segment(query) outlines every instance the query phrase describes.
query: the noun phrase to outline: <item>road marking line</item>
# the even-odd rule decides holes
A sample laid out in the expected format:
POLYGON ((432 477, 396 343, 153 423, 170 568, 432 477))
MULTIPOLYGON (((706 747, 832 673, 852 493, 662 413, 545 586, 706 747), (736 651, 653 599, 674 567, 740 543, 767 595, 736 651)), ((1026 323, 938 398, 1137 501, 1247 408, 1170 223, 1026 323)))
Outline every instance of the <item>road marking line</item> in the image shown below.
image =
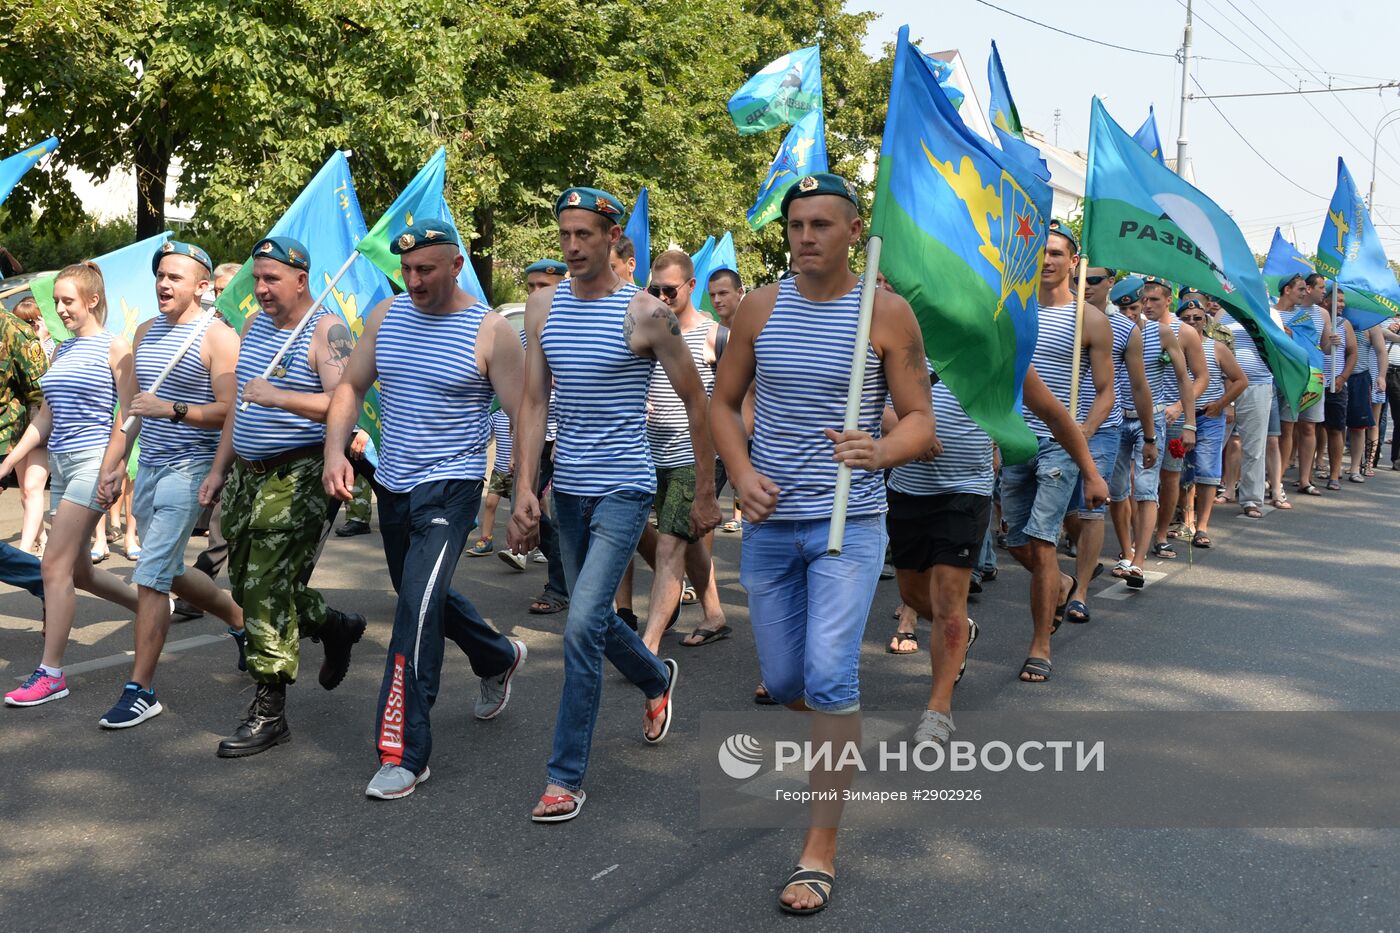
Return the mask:
POLYGON ((615 864, 599 872, 592 876, 591 881, 596 881, 620 867, 619 864, 615 864))
MULTIPOLYGON (((84 673, 130 663, 135 654, 134 650, 127 650, 118 654, 63 666, 65 675, 84 673)), ((200 635, 168 643, 163 648, 162 655, 223 642, 228 635, 200 635)), ((16 680, 23 681, 30 675, 26 673, 16 680)))

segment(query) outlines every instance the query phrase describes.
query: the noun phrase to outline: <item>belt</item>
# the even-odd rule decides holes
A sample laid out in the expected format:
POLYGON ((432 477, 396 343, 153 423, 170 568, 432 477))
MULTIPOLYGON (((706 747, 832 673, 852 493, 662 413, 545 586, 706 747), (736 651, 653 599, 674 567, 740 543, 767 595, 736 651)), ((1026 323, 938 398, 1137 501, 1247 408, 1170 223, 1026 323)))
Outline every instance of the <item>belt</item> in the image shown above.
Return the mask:
POLYGON ((237 460, 244 465, 247 469, 256 474, 264 474, 280 466, 309 457, 322 455, 323 446, 319 444, 313 444, 290 449, 279 453, 267 458, 255 460, 237 456, 237 460))
MULTIPOLYGON (((1141 420, 1135 408, 1123 408, 1122 410, 1125 418, 1132 420, 1141 420)), ((1153 415, 1165 412, 1166 404, 1156 404, 1153 409, 1153 415)))

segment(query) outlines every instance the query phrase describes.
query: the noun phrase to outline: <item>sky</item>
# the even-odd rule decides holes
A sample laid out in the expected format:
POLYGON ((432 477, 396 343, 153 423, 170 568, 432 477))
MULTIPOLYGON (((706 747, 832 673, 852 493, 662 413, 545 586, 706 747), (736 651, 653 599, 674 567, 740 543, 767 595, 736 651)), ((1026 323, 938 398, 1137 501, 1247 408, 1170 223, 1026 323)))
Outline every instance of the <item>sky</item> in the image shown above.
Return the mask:
MULTIPOLYGON (((1022 123, 1056 139, 1055 111, 1059 109, 1058 143, 1065 148, 1086 150, 1091 96, 1098 95, 1119 124, 1132 133, 1154 104, 1166 156, 1175 156, 1181 92, 1181 69, 1174 56, 1181 46, 1186 0, 1070 0, 1058 4, 1017 0, 848 0, 847 9, 878 14, 868 33, 867 51, 876 56, 904 23, 925 50, 959 49, 986 107, 986 60, 995 38, 1022 123), (1138 51, 1109 48, 1045 28, 1051 27, 1138 51), (1045 24, 1036 25, 990 7, 989 3, 1045 24)), ((1276 224, 1307 254, 1315 250, 1323 216, 1336 184, 1336 159, 1342 156, 1364 197, 1372 176, 1371 158, 1375 128, 1391 110, 1397 119, 1380 133, 1373 218, 1390 259, 1400 259, 1400 87, 1384 90, 1189 101, 1186 108, 1189 148, 1197 186, 1232 214, 1256 252, 1266 253, 1276 224)), ((1230 94, 1327 88, 1350 87, 1400 81, 1400 1, 1360 0, 1319 5, 1315 0, 1193 0, 1193 56, 1205 57, 1193 66, 1193 93, 1230 94)))

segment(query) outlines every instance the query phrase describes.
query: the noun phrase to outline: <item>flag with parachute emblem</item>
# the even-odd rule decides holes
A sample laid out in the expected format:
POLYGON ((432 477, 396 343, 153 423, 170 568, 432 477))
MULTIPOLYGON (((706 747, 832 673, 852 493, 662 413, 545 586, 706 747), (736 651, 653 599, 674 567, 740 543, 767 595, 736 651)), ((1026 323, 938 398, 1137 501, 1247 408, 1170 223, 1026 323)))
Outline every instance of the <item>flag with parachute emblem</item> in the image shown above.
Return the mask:
POLYGON ((790 130, 779 149, 760 188, 755 202, 746 215, 750 226, 755 232, 781 216, 781 202, 789 188, 803 175, 829 171, 823 113, 819 108, 802 117, 790 130))
POLYGON ((929 360, 965 410, 1001 446, 1006 463, 1022 463, 1036 452, 1038 442, 1023 420, 1021 390, 1037 338, 1037 293, 1051 199, 1050 189, 1032 170, 975 134, 957 114, 922 52, 909 42, 907 25, 899 30, 872 211, 871 235, 882 237, 881 271, 894 289, 910 303, 920 323, 929 360))
POLYGON ((795 123, 811 111, 821 109, 823 96, 819 46, 814 45, 788 53, 769 63, 735 92, 728 101, 728 110, 735 125, 741 135, 760 133, 786 124, 795 123))
POLYGON ((1326 214, 1317 249, 1317 267, 1320 272, 1332 278, 1342 286, 1346 297, 1344 316, 1359 333, 1400 314, 1400 285, 1391 269, 1367 208, 1343 160, 1339 156, 1337 186, 1326 214))

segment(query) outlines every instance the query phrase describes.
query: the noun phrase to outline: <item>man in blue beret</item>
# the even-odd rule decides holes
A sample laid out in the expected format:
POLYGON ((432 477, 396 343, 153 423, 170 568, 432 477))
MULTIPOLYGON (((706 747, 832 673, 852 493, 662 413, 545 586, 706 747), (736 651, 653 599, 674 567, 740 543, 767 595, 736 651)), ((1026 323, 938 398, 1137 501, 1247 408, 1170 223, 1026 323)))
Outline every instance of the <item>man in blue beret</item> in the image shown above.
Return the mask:
MULTIPOLYGON (((537 822, 560 822, 577 818, 586 799, 583 787, 602 686, 604 656, 645 695, 642 737, 649 745, 663 741, 672 726, 678 667, 672 659, 659 660, 614 611, 614 594, 640 538, 656 492, 656 473, 646 436, 646 396, 654 367, 659 363, 684 406, 696 463, 713 461, 704 389, 673 310, 616 274, 609 260, 612 247, 620 240, 625 212, 616 197, 595 188, 566 189, 555 204, 560 244, 571 278, 529 295, 526 306, 527 382, 517 425, 517 494, 509 532, 512 550, 526 552, 537 538, 541 509, 534 492, 546 430, 551 379, 556 389, 559 430, 554 451, 555 502, 570 601, 565 629, 564 678, 545 790, 530 815, 537 822)), ((720 521, 711 471, 698 475, 689 521, 692 534, 703 535, 720 521)))
POLYGON ((1173 456, 1170 450, 1173 440, 1179 440, 1187 455, 1194 449, 1196 441, 1196 400, 1208 385, 1209 375, 1201 337, 1194 328, 1183 326, 1174 313, 1173 291, 1170 284, 1158 278, 1147 276, 1142 291, 1142 306, 1146 319, 1169 329, 1180 349, 1183 364, 1176 380, 1164 379, 1162 395, 1155 403, 1164 404, 1165 444, 1159 448, 1160 459, 1159 500, 1154 535, 1148 556, 1141 551, 1140 538, 1136 549, 1137 565, 1142 566, 1147 556, 1168 560, 1176 559, 1178 555, 1166 536, 1180 495, 1180 476, 1185 459, 1173 456))
MULTIPOLYGON (((135 657, 131 675, 115 705, 98 722, 104 729, 132 728, 163 711, 153 688, 154 672, 171 622, 171 593, 221 618, 233 630, 243 629, 243 610, 203 573, 185 573, 184 551, 201 510, 197 494, 217 451, 221 430, 236 393, 237 333, 202 308, 200 298, 209 285, 213 265, 203 248, 174 240, 165 242, 152 258, 158 315, 138 326, 133 339, 135 374, 140 390, 129 407, 138 422, 126 436, 126 458, 139 435, 141 443, 131 507, 141 538, 141 550, 132 578, 139 594, 134 634, 135 657), (159 386, 155 385, 168 365, 174 366, 159 386)), ((98 500, 105 508, 119 497, 128 469, 125 458, 103 476, 98 500)))
POLYGON ((360 639, 366 624, 364 617, 329 608, 320 593, 307 585, 333 513, 321 481, 326 412, 354 344, 342 319, 322 306, 313 309, 308 249, 290 237, 272 237, 259 241, 252 250, 254 295, 261 311, 246 323, 236 373, 241 404, 231 407, 211 470, 200 488, 200 503, 228 505, 223 529, 229 543, 228 571, 234 598, 245 608, 246 667, 258 687, 241 725, 218 745, 218 757, 243 757, 259 753, 291 738, 285 710, 287 687, 299 677, 299 639, 313 636, 322 643, 326 655, 318 677, 323 689, 335 689, 346 675, 352 646, 360 639))
POLYGON ((381 439, 374 483, 386 561, 398 597, 378 705, 376 742, 381 765, 364 792, 373 799, 396 799, 409 795, 428 777, 432 738, 429 715, 438 691, 446 637, 461 647, 481 685, 474 715, 484 721, 500 715, 509 700, 514 675, 527 655, 524 642, 508 639, 489 625, 471 603, 449 585, 480 505, 490 431, 488 413, 495 395, 509 417, 516 414, 525 357, 517 334, 507 321, 456 284, 465 260, 456 231, 446 222, 427 219, 405 228, 391 240, 390 250, 399 256, 406 292, 375 306, 334 393, 327 420, 323 482, 328 493, 345 502, 352 498, 355 473, 346 454, 367 390, 379 382, 381 439))
MULTIPOLYGON (((862 637, 886 551, 884 470, 928 453, 935 440, 926 358, 920 328, 907 302, 884 288, 875 292, 858 430, 841 429, 859 318, 862 280, 850 267, 850 253, 864 234, 856 188, 838 175, 823 173, 801 177, 788 191, 781 205, 796 276, 749 292, 739 305, 711 402, 715 442, 743 505, 746 532, 739 578, 748 592, 751 621, 764 685, 772 700, 812 716, 814 740, 859 740, 859 662, 862 637), (852 468, 847 521, 840 555, 827 554, 827 541, 840 463, 852 468), (881 421, 887 390, 899 421, 882 436, 881 421), (754 393, 752 449, 742 410, 752 386, 754 393)), ((796 871, 787 880, 778 903, 787 912, 812 913, 825 907, 831 896, 840 806, 816 802, 796 871)), ((813 772, 812 789, 839 793, 850 781, 850 771, 813 772)))

